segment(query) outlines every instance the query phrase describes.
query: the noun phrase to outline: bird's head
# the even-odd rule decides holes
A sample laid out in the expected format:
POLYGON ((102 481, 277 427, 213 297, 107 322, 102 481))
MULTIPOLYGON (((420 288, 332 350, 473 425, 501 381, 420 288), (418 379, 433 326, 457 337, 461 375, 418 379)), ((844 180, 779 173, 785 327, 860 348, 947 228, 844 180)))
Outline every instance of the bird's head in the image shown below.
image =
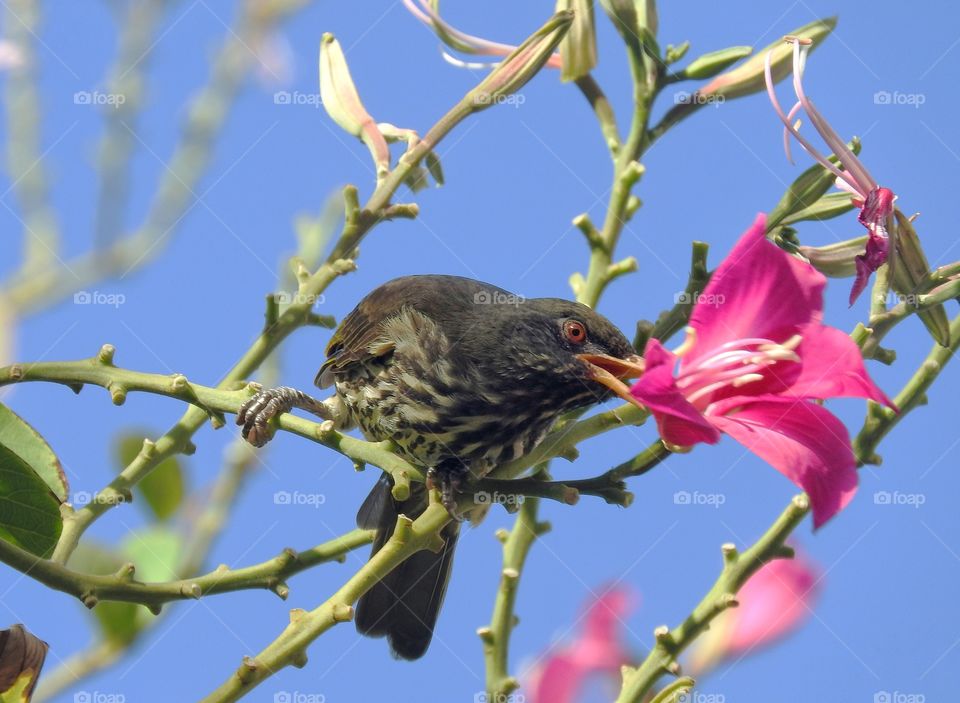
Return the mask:
POLYGON ((494 373, 485 380, 511 388, 511 396, 526 396, 570 409, 603 401, 614 395, 636 404, 624 380, 642 375, 645 364, 623 334, 607 319, 583 304, 554 298, 514 300, 502 305, 486 305, 483 316, 490 325, 474 326, 464 342, 471 347, 478 336, 487 340, 486 344, 477 344, 476 348, 485 347, 483 368, 494 373))

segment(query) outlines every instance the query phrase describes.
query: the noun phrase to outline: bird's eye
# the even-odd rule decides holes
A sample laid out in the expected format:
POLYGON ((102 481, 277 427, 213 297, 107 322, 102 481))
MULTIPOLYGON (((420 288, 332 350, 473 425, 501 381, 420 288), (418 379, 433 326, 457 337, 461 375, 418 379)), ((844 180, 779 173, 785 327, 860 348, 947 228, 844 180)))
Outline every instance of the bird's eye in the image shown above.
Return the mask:
POLYGON ((573 344, 578 345, 583 344, 586 340, 587 334, 584 325, 578 321, 571 319, 564 322, 563 328, 563 332, 566 339, 573 344))

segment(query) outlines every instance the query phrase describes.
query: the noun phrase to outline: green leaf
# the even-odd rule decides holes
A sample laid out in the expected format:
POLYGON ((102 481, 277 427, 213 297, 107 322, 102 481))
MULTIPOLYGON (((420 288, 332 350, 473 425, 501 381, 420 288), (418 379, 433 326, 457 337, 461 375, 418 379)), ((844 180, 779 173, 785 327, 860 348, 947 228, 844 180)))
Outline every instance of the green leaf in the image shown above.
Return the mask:
POLYGON ((59 499, 25 461, 7 447, 0 445, 0 537, 38 556, 46 558, 53 550, 59 538, 62 528, 59 499))
POLYGON ((47 653, 48 645, 18 624, 7 630, 0 631, 0 703, 29 703, 47 653))
MULTIPOLYGON (((184 494, 184 474, 180 461, 175 457, 169 457, 161 462, 144 478, 135 486, 134 491, 143 496, 145 504, 157 519, 166 520, 176 512, 182 502, 184 494)), ((141 450, 144 437, 151 436, 150 431, 137 431, 120 435, 115 442, 115 455, 120 469, 130 464, 141 450)))
POLYGON ((5 405, 0 404, 0 444, 7 447, 21 458, 46 483, 61 502, 65 502, 69 494, 69 485, 61 465, 56 455, 39 433, 5 405))
MULTIPOLYGON (((134 603, 111 601, 101 601, 90 612, 97 622, 104 640, 121 645, 129 644, 136 636, 142 627, 142 623, 138 616, 139 606, 134 603)), ((127 560, 108 547, 85 540, 78 545, 70 561, 71 567, 81 572, 102 575, 115 574, 127 560)))

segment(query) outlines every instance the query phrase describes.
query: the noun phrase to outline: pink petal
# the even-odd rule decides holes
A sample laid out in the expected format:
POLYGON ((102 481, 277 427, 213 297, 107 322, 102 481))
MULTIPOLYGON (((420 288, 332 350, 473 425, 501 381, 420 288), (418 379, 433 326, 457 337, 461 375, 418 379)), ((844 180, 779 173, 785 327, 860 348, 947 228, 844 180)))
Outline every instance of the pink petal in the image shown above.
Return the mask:
POLYGON ((811 266, 791 256, 767 240, 765 234, 765 215, 759 214, 753 223, 718 267, 693 310, 690 323, 697 333, 695 344, 683 360, 693 360, 728 342, 745 338, 765 338, 780 343, 795 334, 799 327, 821 317, 825 278, 811 266))
POLYGON ((570 703, 575 700, 587 678, 595 673, 608 673, 618 677, 621 666, 632 659, 631 654, 622 646, 620 632, 622 620, 632 608, 634 596, 623 587, 615 587, 607 590, 591 604, 584 618, 583 634, 575 641, 549 658, 537 671, 526 688, 530 694, 531 703, 570 703))
POLYGON ((716 404, 710 411, 718 413, 710 418, 714 425, 769 463, 808 494, 813 514, 814 528, 818 528, 849 503, 856 491, 858 479, 847 429, 831 412, 812 402, 782 397, 771 396, 763 398, 732 398, 716 404))
POLYGON ((648 343, 645 351, 646 371, 631 388, 631 394, 647 407, 655 417, 660 435, 667 443, 686 447, 702 442, 713 444, 719 441, 720 434, 684 396, 676 385, 673 372, 677 357, 662 346, 658 340, 652 338, 648 343))
POLYGON ((838 397, 857 397, 869 399, 895 409, 895 405, 870 378, 865 368, 859 348, 847 334, 837 329, 812 322, 801 333, 803 338, 797 351, 802 360, 800 374, 790 387, 789 394, 797 397, 823 399, 838 397))
POLYGON ((737 595, 741 606, 731 612, 731 624, 726 645, 729 654, 736 654, 768 644, 796 629, 810 615, 809 607, 816 597, 817 569, 800 552, 792 559, 778 559, 766 564, 749 579, 737 595))

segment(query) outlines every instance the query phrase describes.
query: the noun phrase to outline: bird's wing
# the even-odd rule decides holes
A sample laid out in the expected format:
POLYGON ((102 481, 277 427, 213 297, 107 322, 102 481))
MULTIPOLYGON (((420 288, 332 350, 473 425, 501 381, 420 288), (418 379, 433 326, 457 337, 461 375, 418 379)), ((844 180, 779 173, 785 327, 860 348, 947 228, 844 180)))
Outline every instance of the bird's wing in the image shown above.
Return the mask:
POLYGON ((315 379, 315 384, 323 389, 332 385, 336 373, 341 372, 350 366, 389 353, 392 349, 387 343, 374 347, 373 343, 381 336, 381 323, 402 307, 403 301, 399 296, 391 295, 387 284, 374 291, 360 302, 354 310, 345 317, 330 340, 326 349, 327 359, 321 367, 315 379))

